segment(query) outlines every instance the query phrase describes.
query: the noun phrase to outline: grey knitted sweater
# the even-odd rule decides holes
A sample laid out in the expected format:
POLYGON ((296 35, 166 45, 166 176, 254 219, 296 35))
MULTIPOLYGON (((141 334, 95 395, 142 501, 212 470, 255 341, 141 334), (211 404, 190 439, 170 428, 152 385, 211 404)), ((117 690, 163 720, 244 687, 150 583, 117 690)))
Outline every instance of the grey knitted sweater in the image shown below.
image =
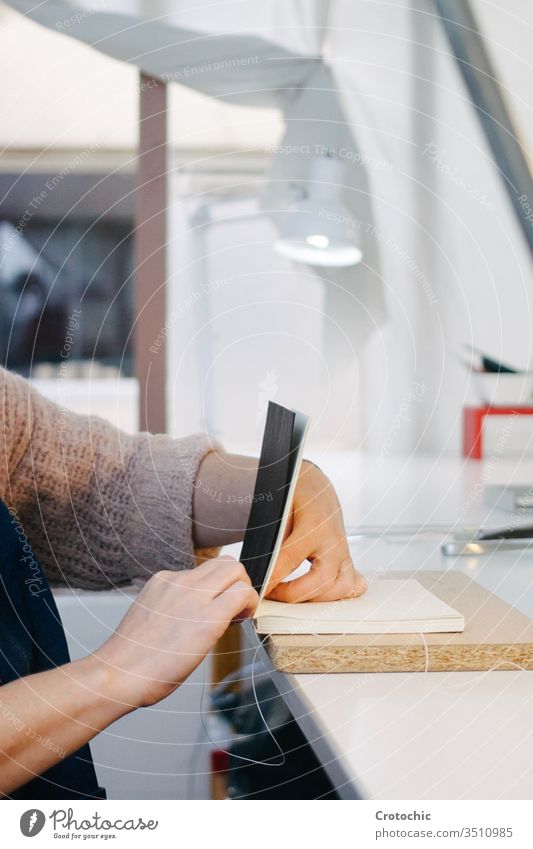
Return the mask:
POLYGON ((208 437, 200 435, 179 439, 145 433, 130 435, 118 430, 102 419, 73 414, 42 397, 27 381, 0 368, 0 495, 19 522, 50 580, 83 588, 98 589, 125 583, 134 578, 146 578, 159 569, 179 569, 191 567, 195 562, 192 527, 192 497, 197 470, 204 455, 214 447, 208 437))

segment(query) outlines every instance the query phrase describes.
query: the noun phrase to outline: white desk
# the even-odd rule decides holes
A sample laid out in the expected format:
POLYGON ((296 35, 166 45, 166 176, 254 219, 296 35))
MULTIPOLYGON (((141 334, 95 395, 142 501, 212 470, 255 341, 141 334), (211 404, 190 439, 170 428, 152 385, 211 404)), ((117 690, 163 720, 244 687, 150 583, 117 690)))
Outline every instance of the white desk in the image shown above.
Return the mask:
MULTIPOLYGON (((453 673, 289 675, 273 672, 274 680, 341 795, 346 798, 451 799, 529 799, 533 797, 533 672, 453 673)), ((500 526, 510 519, 508 513, 488 510, 483 504, 482 485, 504 482, 533 483, 533 463, 498 460, 466 463, 460 459, 420 457, 387 459, 381 466, 372 458, 359 455, 311 456, 323 467, 337 487, 343 505, 347 525, 464 524, 500 526)), ((364 539, 352 545, 355 562, 364 573, 379 569, 457 569, 465 572, 533 618, 533 552, 503 552, 482 557, 445 558, 440 553, 440 541, 364 539)), ((245 627, 249 639, 258 642, 248 622, 245 627)))

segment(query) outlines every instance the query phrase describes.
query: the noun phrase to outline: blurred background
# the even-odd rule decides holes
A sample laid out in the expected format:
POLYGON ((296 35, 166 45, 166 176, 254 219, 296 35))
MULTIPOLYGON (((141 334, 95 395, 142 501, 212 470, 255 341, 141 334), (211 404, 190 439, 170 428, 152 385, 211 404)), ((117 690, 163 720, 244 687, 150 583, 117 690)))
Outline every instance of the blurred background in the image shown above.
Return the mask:
MULTIPOLYGON (((305 410, 313 416, 312 440, 319 446, 380 449, 401 407, 409 405, 409 418, 395 434, 392 450, 459 452, 461 407, 479 396, 472 376, 457 355, 468 344, 520 369, 529 368, 531 356, 530 259, 508 198, 431 2, 232 3, 204 4, 109 2, 87 4, 85 22, 93 23, 99 10, 149 15, 163 25, 203 31, 254 34, 303 56, 323 56, 352 141, 336 146, 340 175, 363 244, 363 261, 344 269, 316 268, 275 253, 276 224, 258 203, 285 132, 283 110, 272 105, 236 104, 225 94, 206 95, 191 88, 206 73, 198 66, 168 85, 168 169, 167 316, 172 326, 166 341, 168 430, 175 435, 206 427, 233 447, 256 444, 266 396, 305 410)), ((56 327, 65 325, 73 308, 83 309, 71 352, 73 359, 111 367, 125 377, 133 376, 133 225, 140 86, 138 69, 79 42, 76 21, 63 18, 47 29, 0 3, 4 95, 1 104, 0 209, 2 330, 0 358, 13 368, 43 376, 41 364, 59 361, 56 327)), ((529 48, 533 21, 530 3, 515 0, 509 7, 476 0, 472 4, 526 154, 533 130, 529 48)), ((252 55, 242 74, 255 70, 252 55)))
MULTIPOLYGON (((88 3, 0 3, 0 34, 3 85, 0 103, 0 362, 34 380, 42 391, 81 411, 102 415, 132 431, 145 426, 177 436, 206 429, 232 450, 257 453, 268 399, 308 412, 313 421, 309 445, 318 460, 333 452, 363 451, 379 457, 421 454, 461 456, 465 409, 492 405, 532 407, 531 254, 502 177, 432 0, 285 0, 182 3, 178 0, 94 0, 88 3)), ((525 0, 504 4, 474 0, 470 3, 495 73, 488 83, 502 94, 524 159, 529 163, 533 130, 531 71, 533 7, 525 0)), ((142 775, 135 760, 116 778, 121 736, 95 744, 106 784, 125 797, 208 794, 206 752, 196 764, 194 738, 203 739, 197 716, 201 680, 180 690, 176 709, 189 719, 190 747, 179 748, 182 778, 158 779, 170 766, 156 762, 152 744, 142 775)), ((84 632, 75 644, 86 648, 97 640, 90 623, 117 620, 123 607, 94 609, 82 593, 64 613, 67 624, 84 632)), ((492 433, 502 452, 530 452, 531 428, 525 415, 501 443, 501 430, 492 433)), ((122 734, 139 742, 143 734, 168 739, 160 708, 153 710, 150 733, 128 725, 122 734)), ((533 197, 520 195, 523 214, 533 228, 533 197)))

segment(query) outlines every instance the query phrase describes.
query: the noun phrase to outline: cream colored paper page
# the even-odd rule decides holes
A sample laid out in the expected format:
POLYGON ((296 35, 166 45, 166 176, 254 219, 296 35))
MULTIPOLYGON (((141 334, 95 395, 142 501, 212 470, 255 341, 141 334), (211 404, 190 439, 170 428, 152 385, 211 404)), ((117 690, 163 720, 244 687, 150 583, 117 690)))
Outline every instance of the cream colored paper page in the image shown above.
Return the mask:
POLYGON ((256 625, 259 633, 296 634, 365 634, 457 632, 464 630, 464 620, 463 616, 413 579, 376 579, 370 582, 367 592, 362 597, 332 602, 311 602, 292 604, 262 600, 256 612, 256 625))

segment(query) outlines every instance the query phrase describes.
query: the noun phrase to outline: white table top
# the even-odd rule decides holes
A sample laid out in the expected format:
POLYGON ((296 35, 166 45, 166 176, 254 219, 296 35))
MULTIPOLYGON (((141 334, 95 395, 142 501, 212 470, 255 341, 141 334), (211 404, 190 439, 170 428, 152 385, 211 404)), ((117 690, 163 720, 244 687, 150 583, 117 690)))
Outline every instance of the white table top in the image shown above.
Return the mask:
MULTIPOLYGON (((533 795, 533 674, 519 670, 494 672, 289 675, 274 673, 275 681, 339 791, 345 797, 413 799, 530 799, 533 795)), ((533 484, 533 463, 499 459, 480 462, 434 457, 388 458, 382 463, 368 456, 346 454, 312 458, 323 466, 337 487, 344 509, 346 524, 351 526, 420 524, 505 526, 511 514, 486 508, 483 502, 483 485, 507 482, 533 484)), ((355 562, 364 574, 377 569, 458 569, 469 575, 533 618, 533 552, 501 552, 481 557, 443 558, 439 539, 418 538, 389 540, 376 538, 359 539, 351 545, 355 562)))

